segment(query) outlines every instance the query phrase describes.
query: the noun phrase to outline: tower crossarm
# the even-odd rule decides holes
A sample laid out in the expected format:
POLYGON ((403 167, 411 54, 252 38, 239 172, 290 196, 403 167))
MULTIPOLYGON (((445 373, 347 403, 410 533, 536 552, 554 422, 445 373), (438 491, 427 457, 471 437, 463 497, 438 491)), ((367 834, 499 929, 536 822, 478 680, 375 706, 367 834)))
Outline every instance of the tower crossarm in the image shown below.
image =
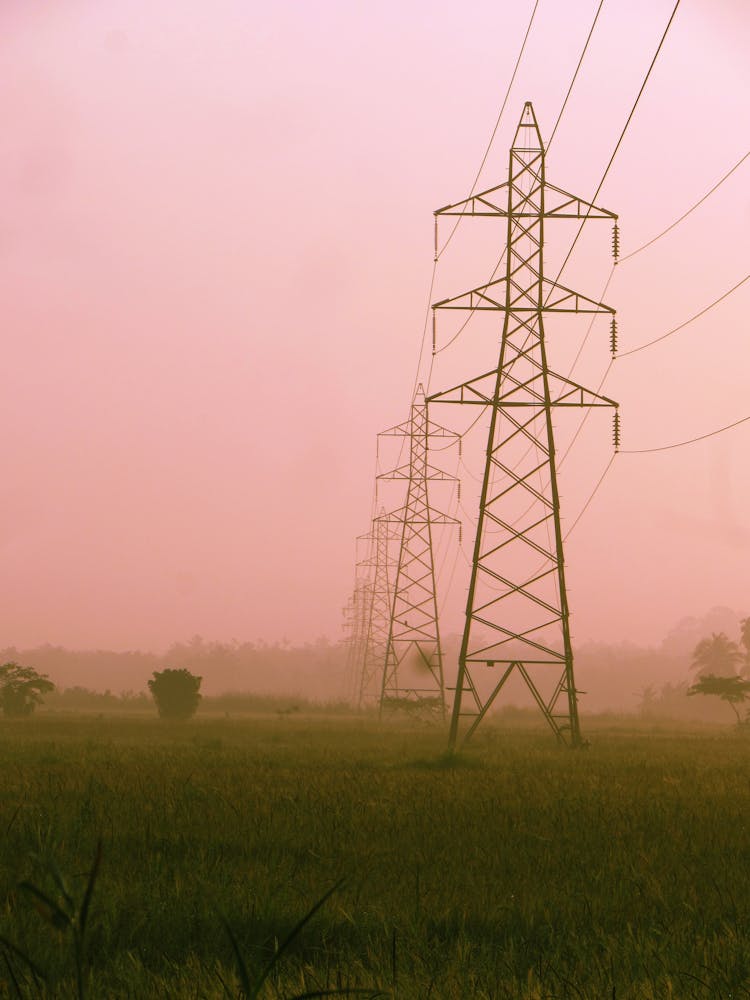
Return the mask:
POLYGON ((545 209, 543 214, 544 218, 595 219, 606 219, 617 221, 618 215, 600 206, 595 205, 552 184, 547 181, 545 185, 545 209), (559 197, 557 201, 551 193, 559 197))
POLYGON ((383 431, 378 432, 378 437, 397 436, 401 436, 408 437, 410 434, 410 421, 406 421, 396 425, 383 431))
MULTIPOLYGON (((545 188, 545 208, 541 214, 543 218, 594 219, 608 219, 614 221, 618 220, 618 215, 546 181, 545 188)), ((434 212, 436 218, 441 216, 496 217, 508 217, 507 192, 509 185, 507 181, 502 183, 459 202, 442 207, 434 212)), ((528 211, 515 209, 511 214, 514 219, 532 218, 537 220, 540 216, 539 209, 529 204, 528 211)))
POLYGON ((507 190, 509 185, 507 181, 458 202, 441 207, 434 212, 435 217, 444 216, 496 217, 501 216, 507 216, 507 190), (505 207, 497 202, 496 197, 499 193, 504 196, 505 207))
MULTIPOLYGON (((538 407, 546 403, 540 397, 533 378, 523 382, 505 375, 506 381, 514 381, 512 387, 498 394, 498 370, 495 369, 475 378, 431 395, 427 401, 432 402, 477 405, 485 407, 495 405, 503 409, 519 407, 538 407)), ((617 408, 619 404, 615 401, 551 371, 548 371, 549 405, 555 407, 610 407, 617 408)))
MULTIPOLYGON (((438 301, 432 305, 432 310, 445 309, 479 311, 492 311, 535 314, 541 311, 556 313, 603 313, 614 315, 615 309, 547 278, 526 288, 514 283, 515 296, 510 296, 508 277, 502 277, 456 296, 438 301), (537 294, 540 285, 543 297, 541 302, 534 300, 533 296, 537 294)), ((428 401, 435 397, 429 396, 428 401)))
MULTIPOLYGON (((430 439, 447 439, 456 440, 461 436, 457 432, 444 427, 431 420, 427 420, 423 434, 427 439, 427 446, 429 447, 430 439)), ((403 437, 410 438, 412 435, 412 421, 408 420, 400 424, 394 426, 378 433, 378 437, 403 437)))
POLYGON ((403 506, 381 516, 379 520, 397 524, 403 524, 406 519, 411 523, 416 522, 433 525, 457 525, 461 523, 459 519, 453 517, 445 513, 438 511, 431 507, 424 513, 422 517, 415 517, 414 512, 407 507, 403 506))
MULTIPOLYGON (((376 478, 380 480, 410 480, 412 472, 412 466, 409 464, 405 464, 390 471, 379 474, 376 478)), ((430 465, 426 465, 426 471, 423 477, 424 481, 440 481, 453 482, 457 481, 457 477, 451 474, 430 465)))

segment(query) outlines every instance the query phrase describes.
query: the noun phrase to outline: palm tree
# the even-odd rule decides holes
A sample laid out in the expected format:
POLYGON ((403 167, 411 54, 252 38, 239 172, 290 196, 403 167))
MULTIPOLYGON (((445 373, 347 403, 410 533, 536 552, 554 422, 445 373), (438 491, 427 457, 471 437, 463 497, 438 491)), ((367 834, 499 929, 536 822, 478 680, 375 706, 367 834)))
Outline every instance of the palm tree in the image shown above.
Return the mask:
POLYGON ((689 696, 700 694, 716 696, 728 703, 735 715, 738 726, 742 724, 742 720, 736 705, 742 703, 750 694, 750 681, 744 680, 737 675, 724 677, 705 674, 686 692, 689 696))
POLYGON ((699 677, 708 676, 726 677, 737 676, 737 666, 744 658, 737 644, 729 639, 724 632, 719 633, 712 633, 711 638, 702 639, 695 648, 691 665, 699 677))

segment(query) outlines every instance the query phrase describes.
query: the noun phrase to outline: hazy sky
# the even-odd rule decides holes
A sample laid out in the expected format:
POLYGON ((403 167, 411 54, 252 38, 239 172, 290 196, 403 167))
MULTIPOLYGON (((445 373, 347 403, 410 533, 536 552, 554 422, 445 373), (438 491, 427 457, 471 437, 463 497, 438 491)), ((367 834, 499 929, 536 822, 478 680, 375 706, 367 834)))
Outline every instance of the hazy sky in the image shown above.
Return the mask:
MULTIPOLYGON (((375 468, 375 433, 408 415, 432 266, 432 211, 467 194, 493 126, 531 10, 531 2, 254 2, 247 0, 3 0, 0 9, 0 275, 5 376, 1 407, 3 617, 0 643, 157 648, 195 633, 219 639, 336 638, 353 577, 354 537, 367 529, 375 468)), ((712 440, 668 453, 620 456, 566 547, 574 637, 657 641, 678 618, 721 604, 750 612, 750 423, 712 440)), ((623 255, 661 231, 710 188, 748 148, 749 16, 742 0, 684 0, 599 201, 620 215, 623 255)), ((689 438, 750 414, 747 337, 750 282, 709 313, 656 347, 617 362, 604 390, 622 403, 623 448, 646 448, 689 438)), ((748 273, 749 160, 677 230, 617 269, 606 298, 618 311, 622 351, 679 325, 748 273)), ((607 1, 548 159, 548 180, 588 198, 593 194, 673 6, 673 0, 607 1)), ((543 135, 550 135, 598 0, 541 0, 525 54, 479 187, 506 179, 508 146, 525 99, 533 101, 543 135)), ((503 239, 502 226, 464 222, 438 266, 435 300, 487 280, 503 239)), ((610 418, 595 415, 560 473, 566 523, 570 526, 612 453, 610 418)), ((497 348, 497 330, 477 322, 434 362, 433 391, 476 373, 497 348)), ((597 298, 610 270, 609 226, 591 223, 564 277, 566 283, 597 298)), ((608 363, 607 323, 593 329, 576 375, 595 387, 608 363)), ((547 328, 552 363, 564 368, 586 332, 586 321, 547 328)), ((443 627, 458 627, 468 570, 458 558, 443 627)), ((551 241, 546 265, 555 271, 572 229, 551 241)), ((466 471, 461 502, 471 515, 478 487, 466 471)), ((481 439, 464 457, 479 476, 481 439)), ((446 537, 443 590, 456 556, 446 537)), ((563 441, 576 422, 558 421, 563 441)))

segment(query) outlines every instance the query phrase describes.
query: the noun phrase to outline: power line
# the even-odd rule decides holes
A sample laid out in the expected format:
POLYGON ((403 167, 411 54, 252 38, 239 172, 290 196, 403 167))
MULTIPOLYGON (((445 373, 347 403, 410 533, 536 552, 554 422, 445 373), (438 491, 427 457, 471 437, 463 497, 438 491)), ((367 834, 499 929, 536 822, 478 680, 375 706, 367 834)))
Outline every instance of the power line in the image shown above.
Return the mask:
POLYGON ((624 352, 618 354, 618 358, 622 358, 636 353, 664 340, 685 327, 706 313, 726 298, 750 279, 750 273, 731 288, 707 306, 674 328, 660 336, 650 341, 624 352))
MULTIPOLYGON (((677 0, 626 121, 595 192, 590 201, 594 205, 618 152, 663 45, 680 4, 681 0, 677 0)), ((616 451, 610 459, 603 473, 590 496, 565 537, 569 535, 581 519, 610 469, 615 456, 616 451)), ((571 256, 591 211, 590 207, 585 215, 555 279, 555 285, 560 278, 571 256)), ((577 362, 593 326, 593 318, 584 340, 571 367, 571 373, 577 362)), ((585 418, 581 422, 566 452, 566 457, 585 422, 585 418)), ((611 367, 611 363, 602 380, 600 387, 604 383, 611 367)), ((613 268, 605 286, 605 292, 614 272, 613 268)))
MULTIPOLYGON (((531 15, 515 65, 499 112, 490 138, 484 153, 479 167, 466 200, 470 199, 473 195, 486 162, 502 118, 525 48, 531 29, 539 2, 539 0, 535 0, 531 15)), ((436 246, 436 260, 438 260, 449 244, 463 217, 459 215, 441 249, 438 251, 436 246)))
MULTIPOLYGON (((651 74, 680 4, 681 0, 677 0, 640 88, 630 112, 596 190, 590 201, 594 205, 606 178, 612 166, 651 74)), ((559 280, 571 256, 592 209, 588 209, 584 217, 557 275, 556 282, 559 280)))
POLYGON ((611 467, 618 452, 614 452, 611 456, 602 474, 575 520, 564 536, 564 541, 568 538, 585 513, 596 494, 601 486, 611 467))
MULTIPOLYGON (((561 120, 584 58, 600 13, 603 6, 604 0, 600 0, 599 4, 582 50, 575 70, 562 105, 559 112, 549 141, 546 147, 546 153, 549 150, 561 120)), ((462 334, 473 317, 476 310, 471 309, 466 319, 452 337, 437 350, 433 350, 433 357, 449 348, 458 338, 462 334)), ((495 265, 486 284, 490 284, 493 280, 505 257, 504 250, 495 265)), ((458 218, 438 256, 440 256, 447 246, 464 214, 458 216, 458 218)), ((481 167, 469 196, 469 198, 473 195, 481 169, 481 167)), ((503 103, 504 109, 510 90, 510 86, 503 103)), ((483 166, 486 159, 486 153, 481 165, 483 166)), ((493 139, 497 128, 497 124, 493 134, 493 139)))
MULTIPOLYGON (((468 197, 472 196, 478 183, 480 176, 488 157, 503 115, 527 42, 538 6, 539 0, 535 1, 519 53, 499 112, 488 143, 483 155, 468 197)), ((463 216, 459 216, 441 249, 439 251, 436 242, 435 253, 428 297, 428 303, 424 322, 417 367, 412 394, 413 399, 419 379, 428 325, 432 295, 435 281, 438 260, 450 242, 463 216)), ((430 378, 432 370, 432 364, 430 370, 430 378)))
MULTIPOLYGON (((590 201, 594 205, 607 176, 612 166, 654 67, 675 16, 681 0, 676 0, 676 2, 626 121, 595 192, 590 201)), ((578 240, 589 217, 591 209, 588 209, 577 231, 573 241, 557 274, 555 283, 558 282, 572 254, 578 240)), ((595 316, 591 322, 569 372, 569 378, 580 357, 593 327, 595 316)), ((564 456, 566 457, 582 429, 588 416, 588 411, 584 416, 564 456)), ((614 273, 613 267, 601 295, 605 294, 614 273)), ((609 373, 611 367, 610 363, 600 384, 600 391, 609 373)), ((570 530, 575 527, 586 508, 585 506, 570 530)), ((611 462, 605 471, 604 476, 610 468, 611 462)), ((603 477, 594 490, 598 489, 603 477)), ((593 499, 593 493, 586 505, 593 499)))
POLYGON ((418 385, 428 325, 433 292, 436 275, 437 265, 437 259, 434 260, 427 300, 427 306, 425 314, 424 322, 417 367, 414 380, 412 392, 412 399, 413 399, 418 385))
MULTIPOLYGON (((676 0, 672 13, 666 26, 626 121, 595 192, 591 200, 592 205, 598 196, 621 145, 673 21, 681 0, 676 0)), ((568 91, 554 128, 557 129, 569 95, 583 59, 601 9, 601 3, 598 8, 568 91)), ((590 213, 590 208, 583 219, 554 281, 559 280, 572 254, 590 213)), ((439 353, 451 345, 465 329, 476 310, 471 310, 466 320, 453 336, 450 341, 433 354, 439 353)), ((495 266, 487 284, 492 281, 503 260, 502 254, 495 266)), ((590 332, 590 327, 573 365, 574 368, 590 332)), ((462 216, 459 217, 450 235, 452 235, 462 216)), ((551 139, 545 150, 549 150, 551 139)))
POLYGON ((711 189, 696 202, 682 215, 669 226, 650 240, 629 253, 621 257, 619 261, 620 264, 634 256, 652 245, 673 229, 696 209, 728 179, 750 155, 750 150, 741 157, 741 158, 711 189))
POLYGON ((683 441, 658 447, 643 449, 621 449, 620 454, 640 454, 658 452, 679 448, 684 446, 710 438, 733 428, 750 420, 750 414, 734 422, 712 431, 683 441))
POLYGON ((547 152, 551 145, 569 98, 576 80, 590 41, 594 31, 599 15, 603 6, 604 0, 600 0, 599 4, 590 29, 570 84, 547 145, 547 152))

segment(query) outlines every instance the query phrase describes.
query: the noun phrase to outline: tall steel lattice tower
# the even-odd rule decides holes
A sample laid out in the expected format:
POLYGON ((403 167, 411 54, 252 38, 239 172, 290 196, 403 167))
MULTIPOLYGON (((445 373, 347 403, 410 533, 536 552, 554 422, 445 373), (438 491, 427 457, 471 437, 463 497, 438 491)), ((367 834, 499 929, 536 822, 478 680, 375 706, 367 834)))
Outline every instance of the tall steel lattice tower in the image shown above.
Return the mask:
POLYGON ((574 747, 582 744, 571 648, 552 411, 573 407, 616 407, 617 403, 549 370, 543 318, 548 314, 605 312, 614 315, 614 310, 544 277, 543 265, 544 231, 546 220, 604 218, 616 221, 616 216, 545 181, 545 151, 531 103, 525 103, 510 152, 509 181, 435 213, 439 215, 498 217, 507 220, 505 276, 454 298, 435 303, 433 309, 496 310, 504 314, 498 368, 430 397, 428 401, 485 406, 489 411, 489 429, 463 635, 449 737, 450 748, 454 748, 465 726, 464 739, 469 739, 513 674, 520 676, 558 739, 574 747))
POLYGON ((381 509, 380 514, 372 519, 372 548, 369 558, 362 564, 370 566, 373 572, 372 579, 363 589, 363 606, 364 617, 360 664, 357 704, 360 709, 366 701, 377 702, 380 692, 380 680, 385 659, 389 629, 392 593, 390 578, 393 566, 390 551, 390 544, 396 536, 391 526, 391 517, 381 509))
POLYGON ((354 590, 343 611, 344 621, 343 628, 346 635, 346 644, 347 648, 345 670, 348 700, 354 705, 358 704, 362 657, 367 629, 367 613, 369 606, 369 596, 370 585, 368 580, 360 578, 359 574, 355 580, 354 590))
POLYGON ((439 631, 432 530, 434 526, 459 524, 458 520, 432 508, 427 487, 430 482, 455 482, 456 478, 429 463, 428 452, 431 441, 441 441, 445 447, 460 439, 457 434, 429 420, 423 387, 420 383, 413 401, 409 420, 384 432, 378 436, 406 438, 409 442, 409 462, 381 475, 378 479, 407 481, 408 485, 404 507, 388 515, 388 520, 400 525, 400 544, 382 676, 380 709, 403 709, 438 713, 441 718, 445 718, 445 695, 442 651, 439 631))

